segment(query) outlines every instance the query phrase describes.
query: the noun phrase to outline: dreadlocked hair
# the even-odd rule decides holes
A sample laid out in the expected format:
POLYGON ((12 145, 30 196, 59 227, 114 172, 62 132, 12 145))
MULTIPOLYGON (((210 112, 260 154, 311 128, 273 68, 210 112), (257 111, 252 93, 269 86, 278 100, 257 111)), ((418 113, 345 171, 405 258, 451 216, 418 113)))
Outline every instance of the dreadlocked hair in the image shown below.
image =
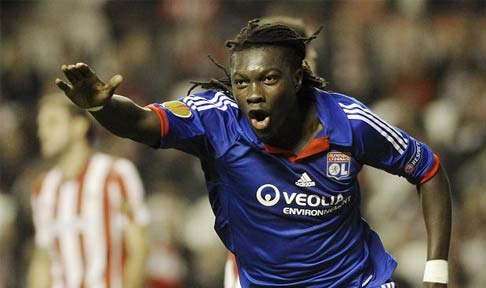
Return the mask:
MULTIPOLYGON (((247 25, 240 32, 235 39, 226 41, 226 47, 228 47, 231 53, 244 50, 249 48, 270 45, 287 48, 289 52, 288 56, 292 66, 297 69, 301 68, 303 72, 302 87, 301 91, 307 91, 313 87, 321 89, 326 86, 326 81, 322 78, 314 74, 305 60, 307 44, 314 40, 321 31, 322 26, 314 33, 308 37, 303 36, 287 25, 276 23, 268 23, 262 24, 259 19, 249 20, 247 25)), ((226 68, 210 56, 208 56, 213 63, 224 72, 225 76, 220 79, 212 79, 208 81, 191 81, 192 86, 187 93, 188 96, 197 86, 209 90, 218 90, 230 97, 234 99, 231 88, 232 84, 231 78, 226 68)))

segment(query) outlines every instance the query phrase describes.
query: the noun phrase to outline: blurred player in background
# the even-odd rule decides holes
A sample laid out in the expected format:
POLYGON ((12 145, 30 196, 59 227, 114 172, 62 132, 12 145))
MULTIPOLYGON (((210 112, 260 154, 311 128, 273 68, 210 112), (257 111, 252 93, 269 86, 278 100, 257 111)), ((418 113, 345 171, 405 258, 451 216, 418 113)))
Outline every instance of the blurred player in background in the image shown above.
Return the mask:
POLYGON ((28 287, 34 288, 55 287, 112 287, 143 287, 147 249, 144 228, 149 218, 143 201, 144 190, 135 166, 128 160, 93 151, 88 138, 91 131, 91 122, 86 112, 80 109, 56 94, 49 94, 40 100, 38 115, 38 132, 42 155, 53 164, 53 168, 44 175, 32 196, 33 220, 35 228, 35 250, 29 270, 28 287))
POLYGON ((197 84, 209 91, 142 108, 126 97, 112 94, 123 80, 118 74, 104 84, 86 64, 63 65, 62 69, 71 84, 59 79, 55 82, 74 103, 90 112, 102 125, 113 133, 157 148, 175 148, 197 156, 204 170, 212 209, 216 216, 215 229, 227 248, 236 255, 241 287, 270 287, 387 288, 396 286, 391 279, 397 263, 385 249, 378 236, 361 217, 360 206, 361 197, 357 177, 363 165, 369 165, 403 177, 417 186, 421 199, 428 236, 428 251, 422 287, 444 288, 448 282, 448 258, 451 224, 451 197, 445 173, 440 167, 439 159, 428 146, 382 120, 356 99, 341 94, 324 91, 325 81, 315 75, 304 62, 307 44, 317 36, 318 32, 305 38, 284 24, 262 24, 252 19, 227 46, 230 50, 230 69, 225 78, 197 84))

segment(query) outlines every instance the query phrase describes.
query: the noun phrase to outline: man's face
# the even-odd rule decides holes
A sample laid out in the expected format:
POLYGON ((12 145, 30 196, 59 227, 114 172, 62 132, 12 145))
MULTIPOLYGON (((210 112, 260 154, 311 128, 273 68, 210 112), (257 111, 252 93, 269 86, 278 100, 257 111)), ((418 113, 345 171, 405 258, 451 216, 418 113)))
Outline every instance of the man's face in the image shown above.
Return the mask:
POLYGON ((45 104, 41 106, 38 115, 37 124, 38 122, 38 135, 40 142, 41 152, 44 157, 49 158, 57 157, 66 151, 73 141, 74 126, 72 127, 74 117, 70 113, 67 107, 56 103, 51 105, 45 104))
POLYGON ((302 70, 294 71, 284 56, 286 50, 282 48, 270 46, 261 47, 250 48, 240 51, 234 52, 231 56, 231 68, 232 90, 240 108, 247 117, 256 135, 264 142, 280 134, 285 127, 291 113, 297 113, 297 92, 300 87, 302 78, 302 70))

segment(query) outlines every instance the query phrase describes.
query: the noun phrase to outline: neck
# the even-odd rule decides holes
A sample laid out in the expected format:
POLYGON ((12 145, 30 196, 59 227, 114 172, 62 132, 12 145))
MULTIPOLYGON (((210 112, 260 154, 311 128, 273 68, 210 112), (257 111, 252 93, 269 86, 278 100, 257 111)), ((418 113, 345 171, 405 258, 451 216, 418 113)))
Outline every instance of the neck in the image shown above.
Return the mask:
POLYGON ((300 103, 298 110, 289 117, 281 133, 275 137, 276 141, 267 144, 289 150, 295 154, 299 154, 312 139, 321 131, 322 127, 316 111, 315 104, 311 101, 305 101, 300 103))
POLYGON ((90 157, 92 152, 86 140, 83 139, 74 143, 73 145, 69 147, 69 150, 64 153, 60 157, 57 162, 57 167, 63 174, 65 179, 72 179, 78 176, 82 171, 90 157))

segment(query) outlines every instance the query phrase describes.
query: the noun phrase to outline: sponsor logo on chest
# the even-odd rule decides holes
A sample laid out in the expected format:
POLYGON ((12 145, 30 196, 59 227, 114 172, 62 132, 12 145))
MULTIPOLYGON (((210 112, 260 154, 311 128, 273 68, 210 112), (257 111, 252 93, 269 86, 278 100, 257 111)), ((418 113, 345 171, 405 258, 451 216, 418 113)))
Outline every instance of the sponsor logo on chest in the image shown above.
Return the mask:
POLYGON ((342 194, 327 196, 311 193, 282 191, 274 185, 269 183, 260 186, 256 192, 256 200, 262 205, 266 207, 272 207, 276 205, 280 202, 284 205, 282 212, 287 215, 313 216, 312 217, 326 216, 339 210, 352 201, 350 195, 346 196, 342 194))

